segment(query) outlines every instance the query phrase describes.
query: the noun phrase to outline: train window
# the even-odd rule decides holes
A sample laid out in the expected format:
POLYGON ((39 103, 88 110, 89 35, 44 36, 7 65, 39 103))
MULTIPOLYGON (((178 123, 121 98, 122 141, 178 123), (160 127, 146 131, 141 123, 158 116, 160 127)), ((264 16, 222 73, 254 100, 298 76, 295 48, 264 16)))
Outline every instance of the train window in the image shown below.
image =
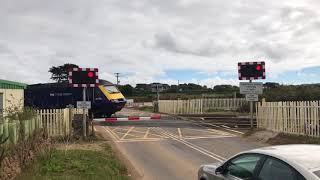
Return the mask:
POLYGON ((110 93, 119 93, 119 90, 114 86, 104 86, 106 90, 110 93))

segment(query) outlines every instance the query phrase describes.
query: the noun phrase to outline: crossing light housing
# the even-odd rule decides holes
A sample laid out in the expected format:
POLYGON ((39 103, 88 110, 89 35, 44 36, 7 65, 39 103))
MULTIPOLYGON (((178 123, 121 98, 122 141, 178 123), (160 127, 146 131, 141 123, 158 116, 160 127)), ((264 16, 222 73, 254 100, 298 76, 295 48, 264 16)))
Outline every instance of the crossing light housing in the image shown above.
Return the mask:
POLYGON ((251 80, 264 79, 266 78, 265 67, 265 62, 240 62, 239 64, 238 62, 239 80, 251 80))

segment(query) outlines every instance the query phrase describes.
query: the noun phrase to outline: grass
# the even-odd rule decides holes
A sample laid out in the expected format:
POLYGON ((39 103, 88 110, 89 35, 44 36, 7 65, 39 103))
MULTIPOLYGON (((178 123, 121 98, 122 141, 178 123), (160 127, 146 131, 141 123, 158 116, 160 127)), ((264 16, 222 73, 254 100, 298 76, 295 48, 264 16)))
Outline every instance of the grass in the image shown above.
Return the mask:
POLYGON ((243 134, 244 137, 248 137, 252 135, 257 132, 262 131, 265 129, 253 128, 251 129, 250 129, 243 134))
POLYGON ((154 108, 152 107, 147 106, 144 106, 136 108, 141 111, 149 112, 153 112, 154 110, 154 108))
POLYGON ((40 180, 44 179, 49 180, 79 180, 83 179, 94 180, 125 180, 129 179, 127 171, 125 167, 118 161, 109 145, 104 145, 103 151, 95 150, 61 150, 53 149, 46 153, 39 156, 33 166, 28 168, 21 176, 18 180, 40 180))
POLYGON ((230 111, 226 110, 221 110, 213 109, 209 109, 203 113, 207 114, 220 115, 226 115, 241 116, 245 116, 250 114, 248 113, 246 113, 234 111, 228 110, 230 111))
POLYGON ((281 133, 275 137, 268 140, 267 143, 271 144, 272 145, 277 145, 294 144, 319 144, 320 146, 320 138, 311 137, 299 135, 293 135, 281 133))

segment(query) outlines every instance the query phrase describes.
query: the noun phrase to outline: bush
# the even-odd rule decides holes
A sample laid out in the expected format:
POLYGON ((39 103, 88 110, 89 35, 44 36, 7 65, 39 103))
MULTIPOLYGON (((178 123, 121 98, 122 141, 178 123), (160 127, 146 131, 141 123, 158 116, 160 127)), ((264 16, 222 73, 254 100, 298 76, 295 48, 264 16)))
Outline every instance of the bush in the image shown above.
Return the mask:
POLYGON ((25 120, 29 120, 35 118, 37 114, 36 115, 36 111, 32 108, 28 107, 24 107, 23 105, 23 101, 21 99, 18 104, 14 103, 10 101, 8 101, 9 105, 10 106, 6 108, 4 112, 5 112, 5 117, 3 118, 10 120, 18 120, 20 121, 25 120))

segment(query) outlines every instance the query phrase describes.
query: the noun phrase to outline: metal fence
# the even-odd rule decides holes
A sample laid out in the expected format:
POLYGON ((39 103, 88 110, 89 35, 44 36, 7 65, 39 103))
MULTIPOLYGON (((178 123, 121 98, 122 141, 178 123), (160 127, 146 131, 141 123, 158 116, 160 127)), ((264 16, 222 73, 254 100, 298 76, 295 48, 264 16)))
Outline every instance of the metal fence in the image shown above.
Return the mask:
POLYGON ((319 127, 320 123, 320 101, 300 101, 298 102, 263 102, 257 104, 257 122, 259 128, 263 128, 277 132, 282 132, 291 134, 311 136, 316 137, 320 137, 320 131, 319 127))
POLYGON ((202 99, 180 100, 160 100, 159 103, 159 112, 171 114, 201 114, 209 112, 215 110, 236 110, 247 103, 243 98, 218 99, 215 98, 206 98, 202 99))

